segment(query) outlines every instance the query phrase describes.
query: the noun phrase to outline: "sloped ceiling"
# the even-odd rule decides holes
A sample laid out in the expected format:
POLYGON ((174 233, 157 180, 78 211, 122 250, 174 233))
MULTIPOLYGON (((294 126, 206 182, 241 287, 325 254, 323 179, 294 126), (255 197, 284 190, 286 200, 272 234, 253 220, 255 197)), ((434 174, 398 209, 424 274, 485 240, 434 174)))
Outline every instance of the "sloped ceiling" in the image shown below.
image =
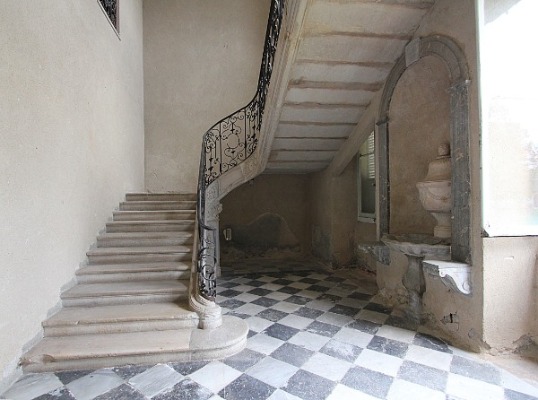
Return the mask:
POLYGON ((388 74, 435 0, 312 0, 307 9, 290 78, 287 85, 285 98, 265 173, 309 173, 325 169, 356 125, 377 91, 381 89, 388 74))

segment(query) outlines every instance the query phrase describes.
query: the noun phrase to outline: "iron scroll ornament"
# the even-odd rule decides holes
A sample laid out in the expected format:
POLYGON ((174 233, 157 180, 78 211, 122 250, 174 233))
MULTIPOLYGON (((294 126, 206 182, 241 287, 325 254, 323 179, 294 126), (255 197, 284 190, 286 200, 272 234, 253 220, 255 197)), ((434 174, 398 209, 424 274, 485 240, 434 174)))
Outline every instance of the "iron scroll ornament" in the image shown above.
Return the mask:
POLYGON ((221 175, 242 163, 253 154, 257 147, 275 56, 284 13, 285 0, 272 0, 269 15, 264 43, 264 48, 256 93, 251 101, 244 107, 217 122, 203 136, 198 180, 197 199, 198 231, 198 253, 197 274, 199 293, 208 300, 214 301, 216 296, 216 272, 220 250, 217 229, 206 224, 206 191, 209 185, 221 175))

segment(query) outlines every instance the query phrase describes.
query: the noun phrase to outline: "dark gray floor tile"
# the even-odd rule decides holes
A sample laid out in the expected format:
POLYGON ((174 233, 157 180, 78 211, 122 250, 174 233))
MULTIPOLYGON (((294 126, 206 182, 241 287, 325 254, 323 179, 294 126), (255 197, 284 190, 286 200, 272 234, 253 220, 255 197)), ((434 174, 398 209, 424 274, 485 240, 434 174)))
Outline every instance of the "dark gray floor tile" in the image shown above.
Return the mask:
POLYGON ((95 397, 94 400, 145 400, 146 398, 144 395, 137 391, 128 384, 124 384, 102 395, 95 397))
POLYGON ((243 374, 219 392, 219 396, 227 400, 243 400, 266 399, 277 389, 259 380, 244 374, 243 374))
POLYGON ((279 302, 278 300, 270 299, 271 298, 260 297, 260 298, 253 301, 250 303, 269 308, 270 307, 271 307, 279 302))
POLYGON ((227 358, 223 360, 224 363, 242 372, 244 372, 249 368, 265 357, 265 355, 249 349, 245 349, 237 354, 233 356, 227 358))
POLYGON ((402 358, 406 355, 408 347, 409 346, 405 343, 390 339, 385 338, 383 337, 375 336, 370 342, 367 347, 368 349, 384 353, 390 355, 402 358))
POLYGON ((229 299, 219 303, 220 306, 223 307, 227 308, 232 310, 237 308, 247 303, 234 299, 229 299))
POLYGON ((71 394, 67 388, 63 387, 48 393, 35 398, 32 400, 76 400, 76 398, 71 394))
POLYGON ((206 400, 213 396, 213 393, 206 388, 202 387, 197 383, 187 378, 175 385, 171 391, 154 396, 151 400, 206 400))
POLYGON ((392 312, 392 308, 376 303, 368 303, 364 308, 364 309, 377 312, 380 313, 389 314, 392 312))
POLYGON ((393 378, 384 374, 357 366, 350 369, 341 381, 342 384, 365 393, 384 399, 388 392, 393 381, 393 378))
POLYGON ((313 321, 306 329, 307 331, 328 337, 333 337, 341 328, 336 326, 318 321, 313 321))
POLYGON ((408 330, 412 331, 416 331, 420 325, 416 322, 408 319, 403 318, 399 316, 390 315, 385 321, 385 325, 388 325, 408 330))
POLYGON ((92 370, 78 370, 76 371, 66 371, 56 372, 55 374, 60 380, 64 385, 66 385, 71 382, 88 375, 94 371, 92 370))
POLYGON ((259 296, 264 296, 270 293, 271 293, 271 291, 266 289, 260 288, 259 287, 254 289, 253 289, 248 292, 248 293, 253 294, 259 296))
POLYGON ((348 328, 356 329, 357 330, 374 335, 376 334, 379 329, 382 325, 370 321, 358 319, 353 322, 347 325, 348 328))
POLYGON ((295 366, 300 368, 314 353, 314 352, 299 346, 289 343, 285 343, 281 346, 271 354, 271 357, 295 366))
POLYGON ((307 371, 299 370, 289 380, 287 386, 283 389, 289 393, 306 400, 323 400, 327 398, 336 385, 336 383, 307 371))
POLYGON ((361 348, 348 343, 345 343, 337 340, 331 339, 320 351, 320 352, 331 356, 337 358, 351 362, 355 361, 361 352, 362 350, 361 348))
POLYGON ((284 301, 299 305, 304 305, 311 301, 312 301, 312 299, 300 296, 294 295, 293 295, 288 298, 284 301))
POLYGON ((342 301, 342 297, 330 294, 323 294, 317 299, 320 300, 324 300, 333 303, 338 303, 341 299, 342 301))
POLYGON ((259 281, 254 279, 254 280, 248 282, 245 284, 251 286, 255 287, 259 287, 264 285, 268 282, 259 281))
POLYGON ((373 296, 370 294, 363 293, 359 292, 353 292, 347 297, 350 298, 351 298, 363 301, 369 301, 373 296))
POLYGON ((276 323, 266 329, 265 332, 267 335, 281 340, 286 341, 292 338, 296 334, 301 330, 284 325, 276 323))
POLYGON ((301 307, 301 308, 293 313, 293 314, 308 318, 314 319, 320 316, 325 313, 322 311, 307 307, 301 307))
POLYGON ((494 384, 499 385, 501 381, 501 375, 499 370, 495 366, 486 363, 482 363, 458 356, 454 356, 451 364, 450 371, 457 374, 494 384))
POLYGON ((448 377, 448 372, 439 370, 434 368, 408 361, 404 361, 398 373, 398 377, 402 379, 440 391, 445 391, 448 377))
POLYGON ((276 322, 290 314, 269 308, 265 310, 264 310, 257 314, 258 317, 266 319, 271 321, 276 322))
POLYGON ((117 367, 113 368, 113 371, 124 380, 128 380, 133 377, 145 371, 152 366, 145 365, 141 366, 137 365, 126 365, 128 366, 117 367))
POLYGON ((300 289, 286 286, 284 287, 279 289, 276 291, 292 295, 297 293, 303 290, 300 289))
POLYGON ((242 292, 231 289, 227 289, 227 290, 220 291, 218 294, 223 297, 231 298, 236 296, 242 293, 242 292))
POLYGON ((197 371, 207 365, 209 363, 206 361, 195 361, 191 362, 180 362, 168 364, 179 373, 185 376, 193 373, 197 371))
POLYGON ((313 291, 323 293, 331 289, 332 288, 320 285, 312 285, 306 290, 313 291))
POLYGON ((319 279, 315 279, 306 277, 302 279, 301 278, 300 282, 311 284, 315 284, 319 282, 319 279))
POLYGON ((505 400, 538 400, 538 397, 536 397, 525 394, 515 391, 507 389, 505 389, 505 400))
POLYGON ((293 283, 293 281, 286 279, 279 278, 279 279, 274 280, 272 283, 280 285, 282 285, 286 286, 292 283, 293 283))
POLYGON ((423 333, 417 333, 413 341, 413 344, 428 348, 434 350, 447 353, 452 353, 452 351, 445 342, 440 339, 434 337, 423 333))
POLYGON ((329 312, 331 312, 342 315, 353 317, 360 311, 360 308, 356 308, 347 306, 340 305, 336 305, 330 309, 329 312))

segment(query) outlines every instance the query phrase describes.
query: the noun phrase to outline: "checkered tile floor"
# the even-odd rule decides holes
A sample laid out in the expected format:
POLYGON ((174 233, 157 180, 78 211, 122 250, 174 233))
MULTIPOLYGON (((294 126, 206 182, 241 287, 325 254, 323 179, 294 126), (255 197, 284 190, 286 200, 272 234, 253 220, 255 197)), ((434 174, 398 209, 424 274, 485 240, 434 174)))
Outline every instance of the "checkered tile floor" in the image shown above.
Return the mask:
POLYGON ((250 330, 247 348, 237 355, 220 361, 191 363, 176 363, 47 374, 30 374, 23 377, 3 395, 8 399, 75 399, 79 400, 202 399, 257 400, 388 399, 469 400, 493 399, 523 400, 538 399, 538 388, 480 359, 474 355, 457 349, 431 336, 402 328, 401 320, 391 315, 392 310, 376 302, 374 283, 368 279, 350 279, 348 274, 318 271, 270 272, 238 276, 231 274, 221 279, 218 300, 226 313, 238 316, 248 322, 250 330))

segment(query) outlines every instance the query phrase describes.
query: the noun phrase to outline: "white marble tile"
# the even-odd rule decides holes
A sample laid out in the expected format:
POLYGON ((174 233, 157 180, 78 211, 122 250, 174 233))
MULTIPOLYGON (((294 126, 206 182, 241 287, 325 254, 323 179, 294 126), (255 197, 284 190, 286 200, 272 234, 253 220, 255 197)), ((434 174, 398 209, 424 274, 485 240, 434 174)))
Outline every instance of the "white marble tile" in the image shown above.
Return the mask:
POLYGON ((310 299, 314 299, 318 297, 321 294, 318 292, 306 290, 304 290, 298 293, 295 295, 305 297, 310 299))
POLYGON ((274 359, 271 357, 266 357, 248 370, 247 369, 247 374, 257 379, 274 387, 278 388, 286 385, 288 381, 298 370, 298 368, 290 364, 274 359))
POLYGON ((296 304, 283 301, 281 301, 270 308, 277 310, 289 313, 292 313, 298 310, 301 306, 296 304))
POLYGON ((234 312, 250 315, 255 315, 266 309, 266 307, 263 307, 255 304, 247 303, 235 309, 234 312))
POLYGON ((353 329, 345 327, 335 334, 334 338, 343 342, 351 344, 359 347, 364 348, 369 344, 373 337, 373 335, 353 329))
POLYGON ((19 400, 29 400, 50 392, 63 386, 63 384, 53 373, 46 373, 42 374, 30 374, 23 377, 18 381, 7 391, 0 398, 19 400))
POLYGON ((504 400, 504 392, 503 388, 492 384, 451 373, 450 372, 447 382, 447 386, 445 392, 450 395, 463 399, 476 400, 504 400))
POLYGON ((269 290, 276 291, 284 287, 284 285, 282 285, 271 283, 267 283, 261 286, 260 287, 260 288, 269 290))
POLYGON ((399 369, 403 362, 401 358, 374 351, 368 349, 364 349, 355 361, 355 364, 371 370, 373 370, 394 377, 398 374, 399 369))
POLYGON ((335 304, 327 300, 314 300, 310 302, 305 306, 307 307, 322 311, 327 311, 332 308, 333 308, 335 304))
POLYGON ((315 351, 319 351, 330 339, 329 337, 319 335, 309 332, 299 332, 291 338, 288 342, 305 348, 309 350, 315 351))
POLYGON ((317 318, 318 321, 327 323, 333 325, 337 326, 342 327, 354 321, 353 318, 343 315, 330 312, 327 312, 317 318))
POLYGON ((217 393, 241 375, 241 372, 234 369, 219 361, 215 361, 208 364, 202 368, 190 375, 189 378, 212 391, 212 392, 217 393))
POLYGON ((299 276, 290 274, 285 276, 284 275, 284 279, 286 279, 292 281, 298 281, 304 278, 301 276, 299 276))
POLYGON ((255 289, 255 287, 248 285, 239 285, 230 289, 235 290, 241 292, 247 292, 251 290, 255 289))
POLYGON ((305 289, 312 285, 304 282, 294 282, 290 284, 287 286, 294 288, 301 289, 305 289))
POLYGON ((107 369, 101 369, 67 384, 66 386, 77 400, 89 400, 123 384, 123 380, 111 370, 107 369))
POLYGON ((264 282, 274 282, 272 281, 279 279, 274 277, 268 276, 266 275, 256 279, 259 281, 264 282))
POLYGON ((363 309, 355 316, 356 318, 361 319, 380 324, 382 324, 387 320, 388 316, 388 315, 369 310, 365 310, 363 309))
POLYGON ((278 323, 299 329, 303 329, 305 328, 312 323, 312 319, 307 318, 296 315, 291 314, 287 316, 278 321, 278 323))
POLYGON ((283 344, 284 344, 284 341, 269 336, 264 334, 259 334, 247 340, 247 348, 259 352, 263 354, 269 355, 271 353, 283 344))
POLYGON ((298 397, 284 391, 280 389, 277 389, 271 396, 266 399, 269 400, 302 400, 302 399, 298 397))
POLYGON ((380 400, 376 397, 374 397, 360 391, 353 389, 341 384, 337 384, 331 393, 327 398, 327 400, 380 400))
POLYGON ((341 380, 353 365, 352 363, 329 356, 321 353, 316 353, 300 368, 333 381, 337 381, 341 380))
POLYGON ((501 378, 502 384, 505 388, 538 398, 538 386, 534 386, 508 372, 504 370, 501 370, 501 378))
POLYGON ((207 400, 224 400, 223 398, 217 395, 215 395, 211 397, 207 400))
POLYGON ((413 383, 403 380, 396 379, 391 386, 391 387, 387 396, 387 400, 445 400, 445 394, 441 392, 413 383))
POLYGON ((424 347, 411 344, 408 348, 405 359, 434 368, 436 368, 445 371, 449 371, 453 356, 452 354, 437 351, 424 347))
POLYGON ((159 364, 130 379, 129 382, 133 387, 148 397, 152 397, 160 393, 162 393, 172 388, 177 383, 182 380, 183 376, 167 365, 159 364))
POLYGON ((415 339, 416 332, 407 330, 392 326, 388 325, 384 325, 380 327, 376 334, 377 336, 381 336, 390 339, 396 340, 401 342, 410 343, 415 339))
POLYGON ((244 302, 249 303, 256 300, 260 298, 260 296, 248 293, 243 293, 239 295, 234 297, 233 299, 235 300, 239 300, 244 302))
POLYGON ((253 316, 251 317, 250 317, 245 320, 247 323, 249 327, 249 329, 255 332, 261 332, 263 331, 270 326, 274 324, 274 322, 259 317, 253 316))
POLYGON ((264 297, 276 300, 282 301, 290 297, 291 296, 290 294, 281 292, 275 291, 264 296, 264 297))

